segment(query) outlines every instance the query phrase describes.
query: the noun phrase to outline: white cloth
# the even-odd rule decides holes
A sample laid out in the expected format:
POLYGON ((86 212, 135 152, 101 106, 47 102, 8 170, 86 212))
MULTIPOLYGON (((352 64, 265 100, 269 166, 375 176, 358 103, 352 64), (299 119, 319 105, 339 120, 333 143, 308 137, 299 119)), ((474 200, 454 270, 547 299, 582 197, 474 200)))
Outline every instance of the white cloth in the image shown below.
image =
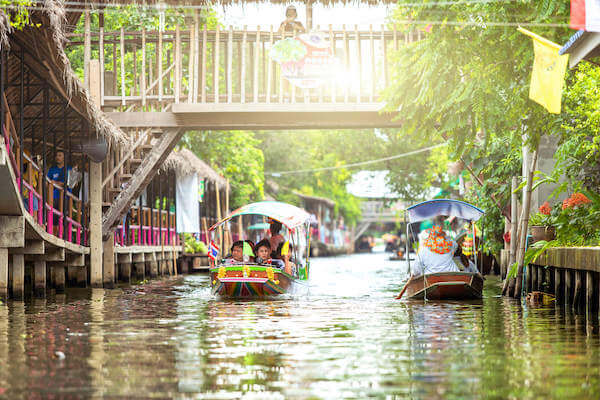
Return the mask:
POLYGON ((453 259, 453 255, 457 248, 456 242, 452 241, 452 245, 451 249, 448 253, 442 254, 435 253, 425 246, 420 246, 417 256, 416 262, 412 269, 412 275, 418 275, 442 272, 458 272, 459 270, 453 259))
POLYGON ((177 211, 176 216, 177 232, 180 233, 184 232, 191 233, 200 232, 199 202, 198 189, 198 178, 197 174, 192 174, 183 176, 177 175, 176 178, 176 197, 177 211))

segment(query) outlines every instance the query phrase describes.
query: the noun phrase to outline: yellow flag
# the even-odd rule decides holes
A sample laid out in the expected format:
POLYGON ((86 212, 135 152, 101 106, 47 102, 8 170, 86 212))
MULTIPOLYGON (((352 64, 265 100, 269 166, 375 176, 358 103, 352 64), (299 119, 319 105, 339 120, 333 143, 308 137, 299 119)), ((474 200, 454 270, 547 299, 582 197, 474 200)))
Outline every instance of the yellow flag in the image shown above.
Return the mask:
POLYGON ((565 74, 568 61, 568 55, 559 55, 559 45, 523 28, 519 27, 518 31, 533 38, 534 54, 534 60, 529 94, 529 98, 535 101, 544 107, 551 113, 559 114, 561 111, 561 100, 565 74))
POLYGON ((286 241, 283 245, 281 251, 281 255, 283 256, 288 255, 289 251, 289 241, 286 241))

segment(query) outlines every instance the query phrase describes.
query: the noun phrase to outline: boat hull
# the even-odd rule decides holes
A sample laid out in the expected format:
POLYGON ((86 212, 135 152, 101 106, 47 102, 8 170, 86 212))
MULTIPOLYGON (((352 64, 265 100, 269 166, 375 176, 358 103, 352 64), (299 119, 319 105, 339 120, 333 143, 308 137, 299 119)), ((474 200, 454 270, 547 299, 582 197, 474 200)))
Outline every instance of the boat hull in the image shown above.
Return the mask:
POLYGON ((478 299, 482 297, 483 283, 483 279, 481 275, 476 273, 462 272, 445 272, 439 273, 427 274, 412 278, 406 283, 403 289, 404 297, 411 299, 446 300, 459 300, 478 299))
POLYGON ((260 266, 229 266, 225 267, 210 268, 211 288, 213 295, 224 297, 247 297, 271 297, 286 294, 292 294, 298 292, 299 288, 305 286, 299 282, 296 278, 276 268, 272 268, 260 266))

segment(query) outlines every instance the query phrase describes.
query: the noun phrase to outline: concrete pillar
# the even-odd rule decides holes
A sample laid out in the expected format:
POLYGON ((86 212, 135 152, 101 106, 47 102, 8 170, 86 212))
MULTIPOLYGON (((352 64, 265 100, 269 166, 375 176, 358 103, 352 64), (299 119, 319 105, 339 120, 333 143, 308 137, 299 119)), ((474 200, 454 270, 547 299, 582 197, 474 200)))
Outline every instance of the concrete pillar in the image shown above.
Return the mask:
POLYGON ((182 274, 186 274, 189 273, 189 262, 187 258, 183 257, 181 260, 181 272, 182 274))
POLYGON ((90 266, 91 270, 90 279, 92 287, 102 287, 103 281, 103 254, 102 231, 102 164, 100 163, 90 162, 90 190, 89 196, 90 198, 90 266))
POLYGON ((135 276, 137 280, 144 280, 145 278, 145 263, 143 262, 137 262, 134 264, 135 276))
POLYGON ((9 269, 8 256, 8 248, 0 248, 0 297, 4 299, 8 298, 8 286, 9 282, 8 273, 9 269))
POLYGON ((77 269, 77 273, 76 278, 78 288, 79 287, 86 288, 87 286, 87 272, 86 267, 81 267, 77 269))
POLYGON ((46 297, 46 261, 40 260, 34 262, 33 284, 34 292, 35 297, 46 297))
POLYGON ((131 263, 127 262, 125 262, 119 264, 119 276, 120 280, 127 283, 131 283, 131 263))
POLYGON ((105 288, 114 288, 115 274, 115 265, 114 242, 112 237, 104 242, 103 247, 103 283, 105 288))
POLYGON ((77 284, 78 271, 81 267, 68 266, 67 269, 67 283, 68 281, 70 287, 74 287, 78 285, 77 284))
POLYGON ((53 284, 56 291, 57 292, 64 292, 65 288, 65 267, 63 266, 54 266, 52 267, 53 279, 53 284))
POLYGON ((150 275, 152 278, 156 278, 158 275, 158 261, 154 260, 150 261, 150 275))
POLYGON ((12 269, 13 272, 12 277, 12 294, 13 298, 18 299, 23 299, 24 293, 24 269, 25 271, 24 254, 14 254, 12 257, 13 262, 12 269))

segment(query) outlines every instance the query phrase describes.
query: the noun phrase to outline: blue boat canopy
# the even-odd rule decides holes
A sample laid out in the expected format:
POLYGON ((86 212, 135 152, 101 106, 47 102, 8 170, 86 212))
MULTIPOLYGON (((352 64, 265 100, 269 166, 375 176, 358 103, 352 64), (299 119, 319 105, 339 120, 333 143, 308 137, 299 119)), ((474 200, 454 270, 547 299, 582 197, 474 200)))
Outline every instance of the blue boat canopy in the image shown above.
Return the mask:
POLYGON ((408 208, 407 207, 408 219, 410 223, 418 222, 431 219, 439 215, 453 216, 472 221, 476 221, 483 216, 484 211, 468 203, 462 201, 449 199, 435 199, 416 204, 408 208))

